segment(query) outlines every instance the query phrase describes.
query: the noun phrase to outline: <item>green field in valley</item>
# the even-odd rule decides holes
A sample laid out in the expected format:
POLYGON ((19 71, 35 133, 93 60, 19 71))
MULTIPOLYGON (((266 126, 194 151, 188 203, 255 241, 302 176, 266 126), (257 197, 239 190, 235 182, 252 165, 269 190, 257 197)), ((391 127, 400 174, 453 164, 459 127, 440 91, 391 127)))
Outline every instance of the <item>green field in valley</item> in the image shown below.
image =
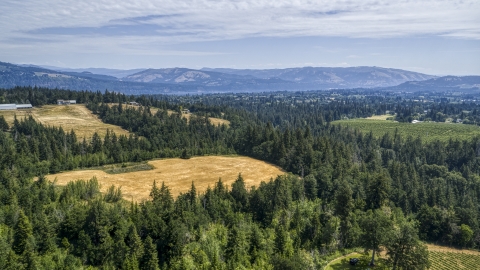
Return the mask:
POLYGON ((461 124, 447 123, 422 122, 420 123, 401 123, 388 120, 364 119, 351 119, 347 120, 341 120, 332 122, 332 124, 346 126, 359 129, 366 134, 371 131, 375 137, 381 137, 388 132, 393 135, 398 128, 398 133, 404 137, 410 135, 415 138, 419 136, 421 137, 422 141, 432 141, 436 140, 447 141, 451 138, 455 139, 466 140, 480 134, 480 127, 478 126, 461 124))

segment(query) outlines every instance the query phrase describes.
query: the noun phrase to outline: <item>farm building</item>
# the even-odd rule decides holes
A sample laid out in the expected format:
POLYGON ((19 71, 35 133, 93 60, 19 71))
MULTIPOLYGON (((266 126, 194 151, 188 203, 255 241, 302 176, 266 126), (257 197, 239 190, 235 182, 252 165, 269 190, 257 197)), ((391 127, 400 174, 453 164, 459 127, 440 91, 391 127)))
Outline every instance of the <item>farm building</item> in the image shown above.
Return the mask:
POLYGON ((136 102, 129 102, 130 105, 135 106, 141 106, 141 104, 136 102))
POLYGON ((17 104, 16 107, 17 111, 19 109, 30 109, 34 107, 30 104, 17 104))
POLYGON ((57 105, 63 105, 76 104, 76 100, 57 100, 57 105))
POLYGON ((0 110, 9 110, 26 109, 30 109, 34 107, 30 104, 0 104, 0 110))
POLYGON ((182 114, 188 114, 191 112, 187 109, 183 109, 182 112, 182 114))
POLYGON ((16 110, 16 104, 0 104, 0 110, 16 110))

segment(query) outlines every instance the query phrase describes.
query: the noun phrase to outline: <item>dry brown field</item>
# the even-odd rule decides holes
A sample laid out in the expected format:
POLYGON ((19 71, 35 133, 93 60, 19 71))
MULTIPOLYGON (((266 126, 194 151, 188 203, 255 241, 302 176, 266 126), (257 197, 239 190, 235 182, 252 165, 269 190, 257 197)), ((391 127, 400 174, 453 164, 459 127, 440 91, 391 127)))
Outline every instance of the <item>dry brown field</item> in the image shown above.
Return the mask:
POLYGON ((101 191, 105 192, 110 185, 121 186, 124 199, 137 201, 148 200, 151 189, 155 180, 160 188, 162 181, 168 186, 175 197, 190 190, 193 181, 198 192, 204 192, 209 186, 213 188, 219 178, 230 188, 232 183, 237 179, 239 173, 241 173, 247 187, 255 186, 259 185, 262 181, 267 181, 279 175, 286 173, 278 167, 268 163, 248 157, 240 156, 206 156, 204 157, 195 157, 186 160, 178 158, 155 160, 147 162, 155 168, 147 171, 140 171, 118 174, 108 174, 102 170, 82 170, 65 172, 46 176, 51 181, 56 180, 58 185, 66 185, 68 182, 80 179, 88 180, 95 176, 101 185, 101 191))
POLYGON ((224 119, 218 118, 209 118, 211 124, 215 125, 219 125, 226 124, 224 125, 228 126, 230 125, 230 121, 224 119))
POLYGON ((14 120, 14 115, 16 115, 19 120, 24 117, 30 115, 37 121, 45 125, 52 126, 61 127, 66 131, 74 130, 78 138, 91 138, 96 131, 102 138, 106 133, 107 129, 114 131, 117 135, 129 133, 125 130, 118 126, 103 123, 100 119, 84 106, 80 104, 75 105, 46 105, 28 110, 22 110, 0 111, 0 115, 3 115, 10 126, 14 120))
POLYGON ((373 116, 365 118, 365 119, 376 120, 387 120, 387 118, 392 117, 394 116, 392 115, 373 115, 373 116))
MULTIPOLYGON (((219 118, 214 118, 210 117, 209 119, 211 124, 216 125, 220 125, 224 124, 227 126, 231 125, 229 124, 231 123, 227 120, 219 118)), ((188 122, 190 118, 193 114, 191 113, 187 113, 189 114, 182 113, 182 117, 187 119, 188 122)), ((173 110, 169 110, 167 111, 168 115, 176 114, 178 112, 171 111, 173 110)))
MULTIPOLYGON (((227 126, 231 125, 229 124, 231 123, 227 120, 219 118, 209 118, 211 124, 216 125, 220 125, 224 124, 227 126)), ((152 114, 156 114, 159 110, 159 109, 154 107, 150 107, 150 111, 152 114)), ((189 114, 182 114, 182 117, 187 119, 188 122, 190 118, 193 114, 191 113, 187 113, 189 114)), ((127 108, 140 108, 137 106, 135 106, 127 104, 123 104, 124 107, 127 108)), ((168 115, 177 114, 177 112, 171 110, 167 110, 168 115)), ((118 105, 117 103, 110 103, 108 104, 111 108, 111 106, 118 105)))

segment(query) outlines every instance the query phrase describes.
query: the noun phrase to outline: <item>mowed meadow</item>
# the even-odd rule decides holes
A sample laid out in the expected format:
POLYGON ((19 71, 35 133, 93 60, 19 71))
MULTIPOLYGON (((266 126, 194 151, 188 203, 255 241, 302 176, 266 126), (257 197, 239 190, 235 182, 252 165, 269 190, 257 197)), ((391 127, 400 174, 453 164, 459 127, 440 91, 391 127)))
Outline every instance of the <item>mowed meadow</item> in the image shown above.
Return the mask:
POLYGON ((3 115, 10 126, 13 124, 15 114, 18 120, 19 120, 30 115, 37 121, 47 126, 62 127, 64 131, 69 131, 74 130, 78 138, 91 138, 96 131, 103 139, 108 129, 114 132, 118 135, 123 134, 128 134, 128 131, 125 130, 118 126, 104 123, 88 109, 83 105, 77 104, 75 105, 45 105, 41 107, 35 107, 29 110, 16 110, 0 111, 0 115, 3 115))
POLYGON ((381 119, 384 117, 376 117, 376 118, 340 120, 332 122, 332 124, 358 129, 365 134, 372 132, 373 136, 380 138, 385 134, 388 133, 393 136, 397 130, 402 137, 412 136, 414 138, 420 137, 424 142, 428 142, 438 140, 443 141, 447 141, 451 138, 454 139, 467 140, 472 138, 472 137, 480 135, 480 127, 478 126, 453 123, 436 123, 432 122, 410 123, 403 123, 381 119))
POLYGON ((101 191, 104 192, 113 184, 117 187, 121 187, 124 200, 142 201, 150 199, 149 196, 154 180, 160 187, 163 181, 170 189, 174 197, 186 192, 191 188, 192 182, 194 182, 197 192, 202 192, 206 191, 208 187, 214 187, 215 183, 221 178, 223 183, 230 187, 237 178, 240 172, 245 182, 246 187, 257 186, 263 181, 267 181, 285 173, 282 169, 266 162, 243 156, 205 156, 186 159, 174 158, 170 159, 152 160, 147 163, 154 168, 150 170, 138 171, 124 173, 110 174, 103 170, 79 170, 47 175, 47 179, 51 181, 56 180, 56 185, 65 186, 68 182, 80 179, 86 180, 96 177, 101 187, 101 191))

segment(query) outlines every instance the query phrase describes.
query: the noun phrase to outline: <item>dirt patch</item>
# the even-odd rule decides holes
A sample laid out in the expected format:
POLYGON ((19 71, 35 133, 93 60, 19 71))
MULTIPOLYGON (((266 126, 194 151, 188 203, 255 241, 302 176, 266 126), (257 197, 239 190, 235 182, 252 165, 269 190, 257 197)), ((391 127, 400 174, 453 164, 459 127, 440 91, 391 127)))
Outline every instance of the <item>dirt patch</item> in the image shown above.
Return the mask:
POLYGON ((245 180, 246 187, 257 186, 263 181, 267 181, 279 175, 286 173, 278 167, 268 163, 248 157, 238 156, 209 156, 205 157, 194 157, 187 160, 175 158, 176 159, 168 159, 156 160, 147 162, 155 168, 147 171, 137 171, 128 173, 114 174, 109 174, 101 170, 86 170, 65 172, 46 176, 51 181, 57 179, 57 185, 66 185, 68 182, 80 179, 86 180, 96 176, 99 182, 102 186, 101 191, 105 192, 110 185, 122 186, 123 195, 124 199, 137 201, 148 200, 154 179, 160 186, 163 181, 170 188, 173 196, 177 196, 181 193, 187 192, 190 188, 193 181, 198 192, 204 192, 208 186, 213 187, 219 178, 230 188, 240 172, 245 180))

